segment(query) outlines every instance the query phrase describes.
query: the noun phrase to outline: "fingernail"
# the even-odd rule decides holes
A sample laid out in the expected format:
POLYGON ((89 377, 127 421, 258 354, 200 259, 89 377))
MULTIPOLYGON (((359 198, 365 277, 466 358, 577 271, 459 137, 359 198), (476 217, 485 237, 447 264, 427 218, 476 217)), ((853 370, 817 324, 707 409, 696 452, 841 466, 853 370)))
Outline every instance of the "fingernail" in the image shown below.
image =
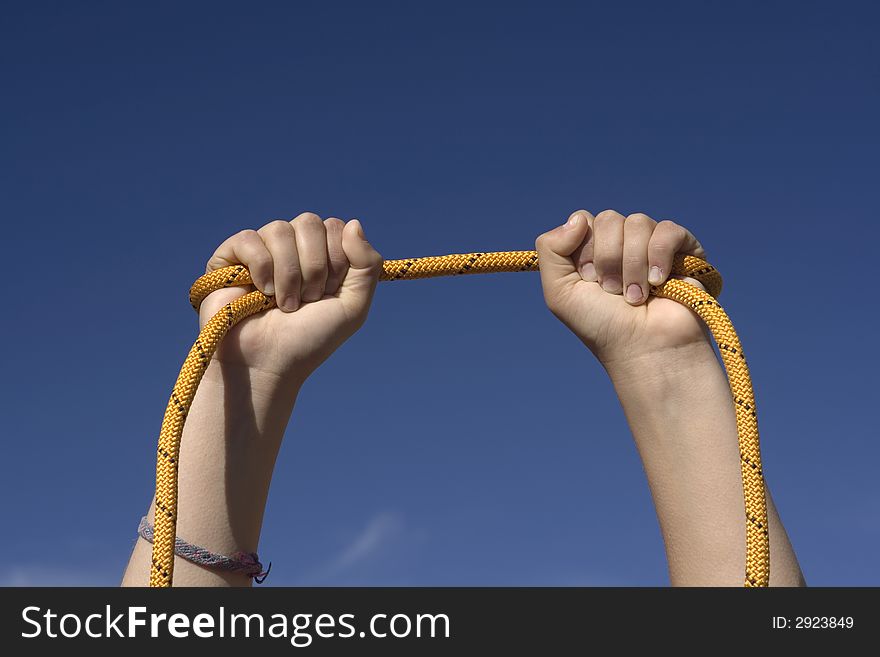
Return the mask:
POLYGON ((622 284, 620 278, 616 276, 609 276, 604 279, 601 284, 602 288, 608 293, 617 294, 621 292, 622 288, 622 284))
POLYGON ((581 275, 584 281, 589 281, 594 282, 598 280, 595 265, 591 262, 586 262, 581 267, 581 275))
POLYGON ((581 215, 576 213, 576 214, 571 215, 565 224, 567 228, 573 228, 577 226, 581 218, 581 215))
POLYGON ((627 288, 626 293, 626 297, 627 301, 631 303, 635 303, 639 301, 642 296, 642 292, 641 288, 638 284, 632 283, 627 288))
POLYGON ((361 239, 366 239, 362 225, 359 220, 355 219, 351 220, 356 224, 356 231, 358 235, 361 239))
POLYGON ((298 307, 298 301, 297 297, 293 296, 288 296, 284 301, 282 305, 282 309, 291 312, 296 311, 298 307))
POLYGON ((659 267, 655 266, 652 266, 649 273, 648 280, 650 284, 655 285, 659 285, 662 280, 662 273, 659 267))
POLYGON ((275 293, 274 285, 271 281, 264 286, 263 293, 268 296, 273 296, 275 293))

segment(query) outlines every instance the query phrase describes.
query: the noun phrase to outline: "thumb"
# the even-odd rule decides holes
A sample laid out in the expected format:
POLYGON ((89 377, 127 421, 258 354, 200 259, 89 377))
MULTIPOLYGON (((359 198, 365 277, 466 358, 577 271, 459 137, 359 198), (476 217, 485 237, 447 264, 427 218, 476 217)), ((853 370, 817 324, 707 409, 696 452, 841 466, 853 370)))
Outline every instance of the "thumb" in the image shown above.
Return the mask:
POLYGON ((363 228, 358 220, 354 219, 346 223, 343 229, 342 238, 342 248, 350 264, 349 268, 340 287, 339 298, 345 305, 350 316, 365 318, 382 268, 383 258, 366 239, 363 228))
POLYGON ((590 228, 589 222, 593 217, 587 212, 582 210, 573 213, 564 224, 539 236, 536 241, 540 273, 545 296, 555 296, 566 287, 574 284, 582 279, 571 256, 587 238, 590 228))

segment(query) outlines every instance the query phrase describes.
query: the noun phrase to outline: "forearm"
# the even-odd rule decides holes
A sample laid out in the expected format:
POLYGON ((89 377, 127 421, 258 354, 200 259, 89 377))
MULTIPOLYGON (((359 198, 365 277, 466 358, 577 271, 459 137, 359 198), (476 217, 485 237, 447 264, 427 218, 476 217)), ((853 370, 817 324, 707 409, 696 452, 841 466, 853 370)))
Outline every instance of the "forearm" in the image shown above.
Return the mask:
MULTIPOLYGON (((735 412, 727 379, 710 343, 706 341, 659 356, 652 355, 604 365, 614 385, 631 429, 647 475, 666 548, 672 585, 742 586, 744 574, 745 536, 744 507, 735 412)), ((770 530, 771 586, 803 585, 803 578, 791 545, 768 491, 767 499, 770 530)))
MULTIPOLYGON (((264 510, 276 456, 296 398, 298 385, 282 384, 275 376, 212 361, 205 373, 188 415, 182 439, 180 457, 177 535, 189 542, 221 554, 257 551, 264 510)), ((178 586, 246 586, 250 584, 248 576, 209 570, 175 556, 174 584, 178 586)), ((149 578, 151 545, 142 539, 138 539, 123 579, 122 586, 147 586, 149 578)), ((154 502, 147 513, 150 524, 154 524, 154 502)))

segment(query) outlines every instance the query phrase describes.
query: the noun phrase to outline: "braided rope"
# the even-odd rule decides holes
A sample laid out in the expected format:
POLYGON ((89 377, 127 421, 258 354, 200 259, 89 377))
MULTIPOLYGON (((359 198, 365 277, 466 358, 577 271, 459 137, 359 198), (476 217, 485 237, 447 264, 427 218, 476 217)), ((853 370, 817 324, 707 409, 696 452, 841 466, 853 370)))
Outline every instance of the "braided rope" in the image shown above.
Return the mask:
MULTIPOLYGON (((716 341, 728 378, 735 408, 740 451, 746 525, 745 587, 769 586, 770 562, 766 497, 761 460, 755 400, 747 363, 740 342, 730 319, 716 300, 722 290, 722 278, 712 265, 697 257, 677 255, 671 273, 692 277, 704 285, 709 293, 678 279, 671 278, 660 286, 650 286, 650 295, 674 300, 689 307, 703 319, 716 341)), ((244 318, 275 306, 275 299, 254 290, 228 303, 207 322, 185 360, 167 406, 159 437, 156 474, 156 511, 150 587, 168 587, 172 585, 176 533, 179 449, 185 420, 200 381, 218 345, 229 329, 244 318)), ((386 261, 379 280, 386 281, 496 272, 537 271, 539 264, 535 251, 460 254, 386 261)), ((214 270, 196 280, 190 291, 190 302, 197 311, 205 296, 218 289, 252 284, 250 274, 243 265, 214 270)))

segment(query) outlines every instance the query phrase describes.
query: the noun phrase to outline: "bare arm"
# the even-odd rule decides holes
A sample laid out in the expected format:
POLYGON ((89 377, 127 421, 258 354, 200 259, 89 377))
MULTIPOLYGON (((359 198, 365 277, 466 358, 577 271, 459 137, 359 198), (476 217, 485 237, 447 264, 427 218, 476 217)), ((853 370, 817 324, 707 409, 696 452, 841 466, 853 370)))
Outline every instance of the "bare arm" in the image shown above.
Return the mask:
MULTIPOLYGON (((618 365, 606 365, 624 411, 644 466, 665 543, 671 583, 676 585, 742 586, 744 574, 745 542, 744 508, 736 420, 729 386, 721 365, 709 343, 705 342, 664 355, 630 360, 618 365)), ((804 586, 804 581, 794 551, 768 491, 767 496, 771 559, 771 586, 804 586)))
MULTIPOLYGON (((208 548, 213 552, 228 555, 238 552, 257 552, 263 516, 276 457, 298 390, 280 386, 277 377, 214 362, 207 369, 190 411, 181 444, 177 535, 187 541, 208 548)), ((205 568, 175 556, 174 585, 179 586, 249 586, 251 581, 248 576, 205 568)), ((123 586, 148 586, 152 545, 140 538, 136 544, 122 582, 123 586)), ((150 524, 154 524, 154 502, 147 513, 150 524)))
MULTIPOLYGON (((645 469, 665 543, 671 581, 675 585, 743 585, 745 550, 745 521, 736 420, 728 383, 702 320, 688 308, 672 300, 648 296, 649 284, 659 285, 669 277, 676 252, 706 258, 704 248, 688 230, 670 221, 657 222, 643 214, 624 216, 609 210, 594 216, 584 211, 575 212, 565 224, 540 236, 537 241, 545 300, 552 312, 584 342, 607 371, 623 407, 645 469)), ((791 544, 768 493, 772 586, 801 585, 805 584, 791 544)), ((688 283, 702 287, 695 279, 685 278, 688 283)))
MULTIPOLYGON (((306 378, 365 321, 383 259, 368 243, 358 221, 323 220, 308 212, 290 221, 275 221, 256 231, 242 231, 222 243, 208 263, 208 271, 239 263, 248 266, 256 288, 277 298, 278 307, 246 319, 229 331, 208 367, 187 418, 181 443, 177 535, 187 542, 227 556, 237 552, 256 553, 275 460, 299 390, 306 378)), ((174 584, 178 586, 249 586, 250 578, 200 566, 175 556, 174 584)), ((152 545, 139 538, 121 583, 125 586, 148 585, 152 545)), ((201 325, 228 302, 249 290, 241 287, 215 291, 203 301, 200 310, 201 325)), ((149 505, 148 520, 153 524, 155 504, 149 505)))

